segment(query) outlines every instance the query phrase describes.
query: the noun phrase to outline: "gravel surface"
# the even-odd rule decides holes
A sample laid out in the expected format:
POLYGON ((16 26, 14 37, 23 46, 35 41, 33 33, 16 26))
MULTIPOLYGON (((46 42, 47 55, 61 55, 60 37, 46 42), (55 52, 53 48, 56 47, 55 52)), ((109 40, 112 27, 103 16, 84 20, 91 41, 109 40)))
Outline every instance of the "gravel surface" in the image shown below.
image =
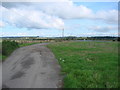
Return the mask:
POLYGON ((2 65, 2 87, 5 88, 58 88, 62 87, 62 76, 60 74, 60 67, 57 60, 55 58, 52 52, 46 47, 45 46, 47 43, 43 44, 37 44, 24 47, 22 47, 14 51, 5 61, 2 65))

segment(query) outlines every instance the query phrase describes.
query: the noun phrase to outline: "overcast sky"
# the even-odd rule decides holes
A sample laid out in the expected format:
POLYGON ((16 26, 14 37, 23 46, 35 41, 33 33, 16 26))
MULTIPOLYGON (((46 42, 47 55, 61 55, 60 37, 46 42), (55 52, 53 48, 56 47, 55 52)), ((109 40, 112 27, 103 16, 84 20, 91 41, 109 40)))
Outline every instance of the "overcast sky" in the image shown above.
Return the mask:
POLYGON ((0 12, 2 12, 2 14, 0 17, 0 28, 2 29, 1 36, 33 36, 52 37, 61 36, 62 30, 63 28, 65 31, 65 36, 117 36, 118 34, 118 3, 116 2, 75 2, 68 0, 62 0, 66 2, 36 2, 38 3, 28 2, 2 2, 2 4, 0 6, 0 12))

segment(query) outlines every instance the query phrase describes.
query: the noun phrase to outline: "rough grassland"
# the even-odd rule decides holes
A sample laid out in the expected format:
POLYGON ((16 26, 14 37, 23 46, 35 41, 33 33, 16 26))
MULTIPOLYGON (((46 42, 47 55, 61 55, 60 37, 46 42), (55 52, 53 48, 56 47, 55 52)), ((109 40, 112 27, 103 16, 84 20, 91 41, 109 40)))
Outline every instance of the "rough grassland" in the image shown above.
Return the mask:
POLYGON ((55 55, 59 62, 62 68, 62 73, 64 76, 64 88, 114 88, 118 87, 118 42, 97 42, 93 41, 91 42, 87 41, 89 42, 65 42, 50 44, 47 47, 51 49, 55 55))

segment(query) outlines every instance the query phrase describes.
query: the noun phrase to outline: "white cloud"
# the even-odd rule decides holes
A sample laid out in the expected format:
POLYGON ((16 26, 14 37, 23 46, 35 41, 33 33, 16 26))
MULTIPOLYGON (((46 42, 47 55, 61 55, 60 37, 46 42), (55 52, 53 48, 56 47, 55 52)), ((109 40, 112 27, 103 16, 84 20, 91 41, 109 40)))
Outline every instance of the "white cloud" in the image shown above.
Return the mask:
POLYGON ((62 3, 58 2, 46 3, 41 3, 37 5, 36 4, 32 4, 37 8, 35 9, 38 9, 46 13, 46 14, 53 15, 57 16, 64 19, 89 19, 94 20, 94 19, 98 20, 102 20, 106 22, 107 23, 117 23, 118 19, 118 11, 113 9, 114 10, 109 10, 107 11, 103 10, 101 11, 93 12, 93 10, 83 5, 79 5, 79 6, 76 5, 72 2, 68 0, 67 2, 60 2, 62 3))
POLYGON ((14 9, 16 8, 7 9, 3 7, 2 8, 2 12, 3 20, 10 24, 11 25, 13 25, 20 28, 36 29, 47 28, 53 28, 62 29, 64 26, 64 22, 62 21, 63 20, 57 17, 48 15, 40 11, 35 10, 27 11, 29 10, 14 9))
POLYGON ((18 33, 14 36, 27 36, 29 34, 25 33, 18 33))
POLYGON ((16 33, 6 32, 2 32, 1 31, 0 36, 31 36, 27 33, 16 33))
POLYGON ((64 19, 71 19, 80 18, 78 19, 83 18, 90 18, 92 15, 92 10, 82 5, 78 6, 77 6, 72 3, 69 3, 66 2, 62 3, 55 3, 43 5, 42 5, 37 8, 40 8, 40 10, 50 15, 54 15, 64 19))
MULTIPOLYGON (((3 3, 3 6, 5 7, 0 6, 2 7, 2 18, 4 18, 4 22, 5 21, 11 25, 13 25, 20 28, 36 29, 40 29, 44 28, 45 29, 50 28, 63 29, 64 27, 64 19, 81 19, 102 20, 106 22, 107 23, 114 23, 116 24, 118 20, 118 12, 117 10, 101 11, 93 12, 92 9, 88 8, 87 7, 82 5, 78 6, 75 5, 72 1, 68 0, 61 0, 65 2, 54 2, 50 3, 50 2, 35 3, 29 2, 31 3, 3 3)), ((56 1, 58 0, 54 0, 56 1)))
POLYGON ((109 23, 117 23, 118 19, 118 11, 116 10, 111 10, 107 11, 98 11, 95 15, 94 17, 97 19, 100 19, 105 21, 109 23))
POLYGON ((5 25, 1 20, 0 23, 0 27, 4 27, 5 25))
POLYGON ((76 35, 79 36, 87 36, 85 37, 90 36, 118 36, 118 33, 97 33, 93 32, 95 33, 83 33, 76 35))
POLYGON ((114 30, 114 31, 118 29, 118 27, 116 26, 92 26, 87 28, 90 30, 93 30, 99 32, 107 32, 113 30, 114 30))

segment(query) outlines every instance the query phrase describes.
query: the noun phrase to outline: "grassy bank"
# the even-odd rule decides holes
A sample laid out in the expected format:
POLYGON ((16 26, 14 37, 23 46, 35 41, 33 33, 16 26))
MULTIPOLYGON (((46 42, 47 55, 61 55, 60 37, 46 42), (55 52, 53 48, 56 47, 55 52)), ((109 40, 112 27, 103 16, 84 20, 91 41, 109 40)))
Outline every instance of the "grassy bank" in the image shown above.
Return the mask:
POLYGON ((0 49, 2 52, 0 54, 0 62, 2 60, 3 61, 16 49, 20 47, 29 46, 30 45, 37 44, 39 42, 34 43, 36 42, 32 43, 22 43, 22 44, 12 41, 3 41, 1 47, 0 48, 2 49, 0 49))
POLYGON ((7 56, 0 54, 0 62, 3 61, 7 58, 7 56))
POLYGON ((49 44, 48 47, 52 50, 59 62, 62 68, 62 73, 65 77, 64 78, 64 88, 114 88, 118 87, 118 42, 96 42, 92 41, 94 42, 65 42, 53 44, 49 44))
POLYGON ((15 49, 19 48, 19 44, 17 42, 13 41, 7 41, 6 40, 2 41, 1 45, 2 44, 0 48, 0 58, 3 62, 15 49))

